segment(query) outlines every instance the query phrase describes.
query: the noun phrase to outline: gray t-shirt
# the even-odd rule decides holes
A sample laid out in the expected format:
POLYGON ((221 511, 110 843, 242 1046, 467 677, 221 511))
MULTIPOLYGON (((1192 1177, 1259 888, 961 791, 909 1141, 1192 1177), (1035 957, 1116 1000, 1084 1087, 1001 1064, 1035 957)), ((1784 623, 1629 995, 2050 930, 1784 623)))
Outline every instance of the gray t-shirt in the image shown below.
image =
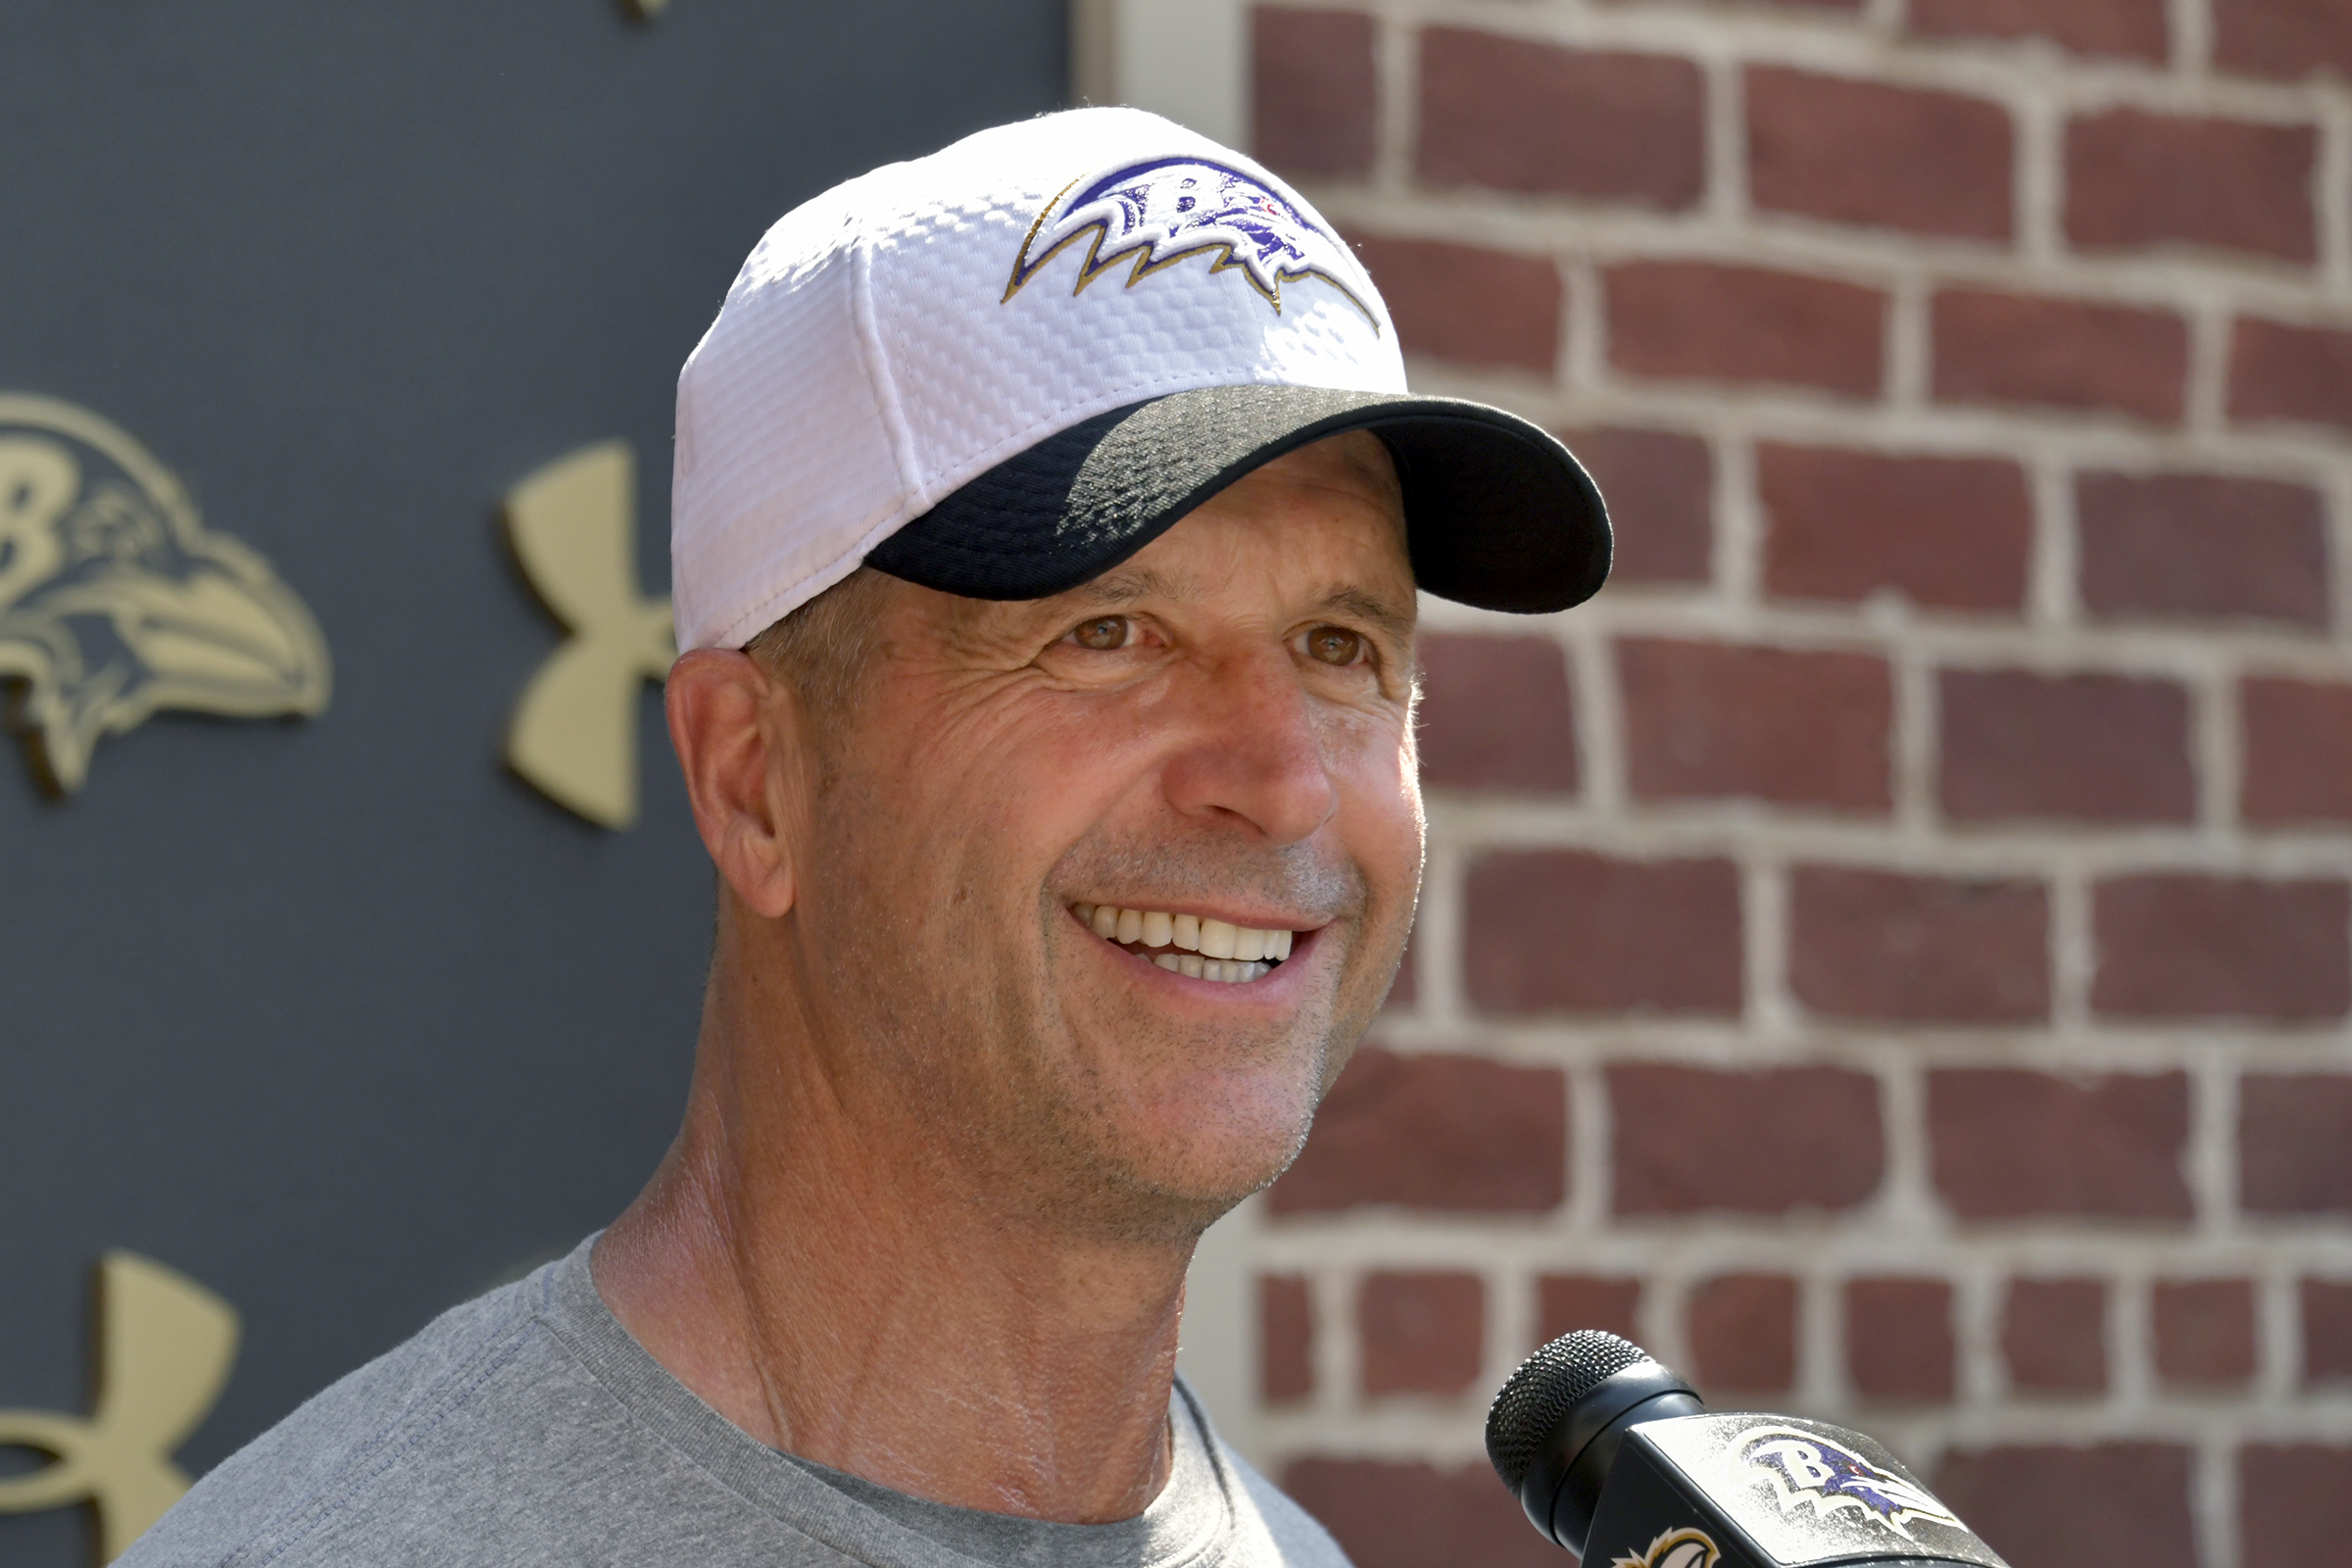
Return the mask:
POLYGON ((1181 1383, 1171 1402, 1174 1465, 1166 1490, 1138 1518, 1101 1526, 1048 1523, 927 1502, 762 1446, 677 1383, 630 1337, 595 1292, 585 1243, 564 1260, 444 1315, 408 1343, 333 1385, 215 1470, 119 1560, 119 1568, 464 1568, 529 1564, 691 1565, 695 1568, 826 1568, 853 1562, 879 1568, 1348 1568, 1344 1554, 1321 1528, 1223 1445, 1181 1383))

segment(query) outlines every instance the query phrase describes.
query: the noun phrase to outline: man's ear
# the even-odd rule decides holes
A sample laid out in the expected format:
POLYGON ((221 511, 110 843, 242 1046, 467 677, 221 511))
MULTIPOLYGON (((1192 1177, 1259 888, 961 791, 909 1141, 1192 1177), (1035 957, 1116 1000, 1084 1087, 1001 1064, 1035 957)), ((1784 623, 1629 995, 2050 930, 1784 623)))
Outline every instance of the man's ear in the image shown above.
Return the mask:
POLYGON ((701 836, 720 874, 751 912, 769 919, 780 917, 795 903, 794 858, 803 733, 800 707, 788 689, 748 655, 732 650, 702 649, 683 654, 671 668, 665 686, 666 719, 701 836))

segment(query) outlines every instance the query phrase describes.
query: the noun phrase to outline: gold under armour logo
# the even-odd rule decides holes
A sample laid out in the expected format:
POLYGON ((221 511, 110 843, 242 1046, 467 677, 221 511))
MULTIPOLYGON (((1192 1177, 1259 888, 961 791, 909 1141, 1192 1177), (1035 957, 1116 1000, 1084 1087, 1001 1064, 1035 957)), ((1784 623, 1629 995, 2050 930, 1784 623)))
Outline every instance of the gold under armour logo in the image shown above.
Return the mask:
POLYGON ((572 636, 535 673, 521 697, 507 737, 507 760, 517 773, 560 805, 607 828, 624 828, 635 820, 639 807, 637 693, 643 681, 663 679, 676 658, 670 601, 640 592, 635 564, 634 464, 628 444, 616 440, 583 448, 530 474, 508 495, 504 513, 512 549, 532 588, 572 636))
POLYGON ((124 432, 85 409, 40 396, 0 393, 0 676, 24 684, 18 719, 38 773, 59 794, 80 787, 100 737, 129 730, 160 709, 192 710, 224 716, 317 715, 328 703, 329 677, 326 648, 313 616, 260 556, 233 538, 205 530, 178 480, 124 432))
POLYGON ((238 1314, 218 1297, 174 1271, 131 1253, 115 1250, 101 1262, 97 1307, 95 1413, 84 1419, 28 1410, 0 1410, 0 1446, 27 1447, 54 1455, 57 1462, 22 1478, 0 1481, 0 1512, 28 1512, 91 1500, 97 1507, 103 1560, 113 1561, 191 1486, 171 1455, 210 1411, 228 1378, 239 1337, 238 1314))

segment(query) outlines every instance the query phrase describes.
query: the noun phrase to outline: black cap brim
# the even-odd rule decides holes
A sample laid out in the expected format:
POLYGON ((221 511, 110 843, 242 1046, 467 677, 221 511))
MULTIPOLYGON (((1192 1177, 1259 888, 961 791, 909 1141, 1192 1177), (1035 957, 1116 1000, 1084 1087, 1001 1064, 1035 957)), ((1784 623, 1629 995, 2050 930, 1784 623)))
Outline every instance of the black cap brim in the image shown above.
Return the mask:
POLYGON ((1126 560, 1222 488, 1287 452, 1344 430, 1370 429, 1389 447, 1401 481, 1410 559, 1418 586, 1443 598, 1496 611, 1537 613, 1568 609, 1596 593, 1609 571, 1612 536, 1600 493, 1568 449, 1547 431, 1504 411, 1465 400, 1255 384, 1188 390, 1114 409, 1052 435, 970 481, 869 552, 866 564, 924 586, 972 598, 1025 601, 1068 591, 1126 560))

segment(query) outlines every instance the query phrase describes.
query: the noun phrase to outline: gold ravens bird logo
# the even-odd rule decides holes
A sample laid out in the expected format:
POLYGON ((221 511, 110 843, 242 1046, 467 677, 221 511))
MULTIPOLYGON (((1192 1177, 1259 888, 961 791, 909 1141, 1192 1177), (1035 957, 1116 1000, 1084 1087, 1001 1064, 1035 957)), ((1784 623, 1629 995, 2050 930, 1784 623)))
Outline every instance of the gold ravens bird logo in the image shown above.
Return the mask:
POLYGON ((205 530, 178 481, 124 432, 85 409, 35 395, 0 394, 0 677, 20 687, 13 718, 45 784, 68 795, 85 781, 93 749, 103 735, 130 730, 160 709, 188 710, 225 716, 317 715, 328 703, 329 667, 325 645, 312 614, 260 556, 233 538, 205 530))

